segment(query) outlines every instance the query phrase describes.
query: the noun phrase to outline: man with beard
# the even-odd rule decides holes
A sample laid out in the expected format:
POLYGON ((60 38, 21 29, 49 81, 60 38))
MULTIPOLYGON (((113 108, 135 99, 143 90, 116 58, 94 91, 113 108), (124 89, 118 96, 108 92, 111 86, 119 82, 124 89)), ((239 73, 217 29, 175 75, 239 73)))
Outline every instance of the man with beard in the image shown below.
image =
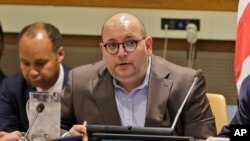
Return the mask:
MULTIPOLYGON (((69 74, 69 79, 62 97, 62 119, 61 128, 67 130, 66 136, 70 136, 84 134, 84 140, 87 140, 86 126, 82 125, 85 120, 89 124, 129 126, 150 127, 170 127, 179 109, 191 86, 197 71, 192 69, 176 65, 152 53, 153 45, 153 40, 151 36, 147 35, 146 30, 142 22, 136 16, 126 13, 119 13, 110 17, 104 24, 102 30, 102 41, 100 44, 100 48, 103 58, 102 60, 93 64, 84 65, 73 69, 69 74)), ((183 136, 191 136, 195 138, 202 139, 216 135, 215 122, 206 94, 206 85, 204 76, 201 75, 190 96, 181 114, 174 131, 174 135, 183 136)))

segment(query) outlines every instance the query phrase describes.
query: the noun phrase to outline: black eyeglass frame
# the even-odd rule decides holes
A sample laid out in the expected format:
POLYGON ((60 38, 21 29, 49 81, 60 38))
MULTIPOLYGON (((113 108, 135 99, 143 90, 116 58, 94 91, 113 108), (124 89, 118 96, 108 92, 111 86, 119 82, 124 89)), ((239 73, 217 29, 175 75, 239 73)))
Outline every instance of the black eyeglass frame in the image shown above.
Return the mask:
POLYGON ((117 48, 116 46, 117 50, 114 52, 109 52, 111 51, 107 49, 107 45, 110 44, 112 43, 107 43, 103 45, 108 53, 112 55, 116 55, 119 51, 120 46, 121 44, 123 48, 126 53, 131 53, 135 51, 137 47, 138 43, 139 42, 143 40, 145 40, 145 38, 143 38, 139 40, 128 40, 121 43, 113 43, 111 44, 116 44, 117 48), (129 50, 125 45, 126 42, 130 42, 133 41, 135 42, 135 48, 134 46, 133 50, 129 50))

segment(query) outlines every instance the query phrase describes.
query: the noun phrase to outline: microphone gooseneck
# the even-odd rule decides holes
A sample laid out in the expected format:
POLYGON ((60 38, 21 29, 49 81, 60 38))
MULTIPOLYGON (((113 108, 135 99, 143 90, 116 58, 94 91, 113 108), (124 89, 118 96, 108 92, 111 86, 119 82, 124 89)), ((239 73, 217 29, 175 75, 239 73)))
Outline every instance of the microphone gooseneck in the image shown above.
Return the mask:
POLYGON ((181 113, 187 101, 187 100, 191 94, 193 89, 194 89, 195 86, 199 79, 201 78, 202 74, 202 70, 198 69, 200 70, 197 70, 196 74, 194 75, 194 79, 191 86, 188 91, 188 92, 183 101, 179 109, 178 110, 178 111, 174 119, 173 123, 171 127, 172 131, 173 131, 176 125, 177 121, 178 120, 181 113))
POLYGON ((27 131, 23 139, 23 141, 28 141, 28 137, 29 133, 35 122, 39 114, 40 113, 44 110, 45 106, 43 103, 39 103, 36 108, 36 111, 35 116, 32 121, 30 126, 27 131))

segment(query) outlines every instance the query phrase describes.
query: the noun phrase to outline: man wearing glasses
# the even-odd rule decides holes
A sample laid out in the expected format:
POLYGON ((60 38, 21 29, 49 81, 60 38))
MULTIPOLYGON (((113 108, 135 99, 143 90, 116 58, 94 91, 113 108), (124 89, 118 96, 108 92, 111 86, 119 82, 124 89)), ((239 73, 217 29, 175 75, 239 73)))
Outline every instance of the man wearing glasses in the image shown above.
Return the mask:
MULTIPOLYGON (((87 140, 86 126, 82 125, 85 120, 89 124, 112 125, 130 126, 149 127, 169 127, 171 126, 179 108, 188 92, 194 78, 196 71, 192 69, 179 66, 167 61, 163 58, 152 54, 153 42, 152 36, 147 35, 143 22, 135 16, 127 13, 119 13, 110 17, 104 24, 102 30, 102 41, 100 44, 103 60, 92 64, 81 66, 72 70, 69 75, 69 80, 66 86, 62 99, 62 128, 69 131, 64 135, 69 136, 84 134, 84 139, 87 140)), ((189 98, 181 114, 174 131, 174 135, 187 136, 204 139, 208 137, 216 135, 215 122, 206 95, 206 86, 204 76, 202 75, 189 98)))

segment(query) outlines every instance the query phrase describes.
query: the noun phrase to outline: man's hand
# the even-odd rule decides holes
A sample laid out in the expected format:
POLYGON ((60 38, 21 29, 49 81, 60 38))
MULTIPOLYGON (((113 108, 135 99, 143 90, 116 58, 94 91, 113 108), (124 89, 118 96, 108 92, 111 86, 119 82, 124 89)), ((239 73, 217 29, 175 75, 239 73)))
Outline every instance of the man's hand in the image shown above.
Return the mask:
POLYGON ((0 133, 0 141, 17 141, 21 140, 21 133, 19 131, 15 131, 10 133, 2 131, 0 133))
POLYGON ((69 131, 66 136, 72 136, 83 135, 83 141, 88 141, 87 131, 86 126, 82 125, 74 125, 69 131))

